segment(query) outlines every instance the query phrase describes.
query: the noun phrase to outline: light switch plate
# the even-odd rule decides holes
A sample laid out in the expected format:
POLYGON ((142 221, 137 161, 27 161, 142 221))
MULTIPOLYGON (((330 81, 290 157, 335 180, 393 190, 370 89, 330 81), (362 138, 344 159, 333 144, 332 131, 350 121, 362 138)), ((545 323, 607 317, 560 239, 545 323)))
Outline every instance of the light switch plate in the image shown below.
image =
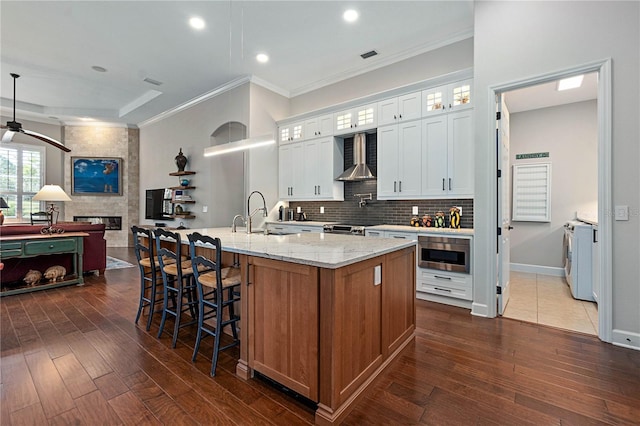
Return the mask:
POLYGON ((418 215, 419 213, 419 211, 418 206, 413 206, 412 209, 412 214, 414 215, 418 215))
POLYGON ((301 208, 299 205, 297 208, 297 213, 301 213, 301 208))
POLYGON ((208 205, 207 207, 206 205, 202 207, 202 211, 203 213, 207 213, 208 211, 208 205))
POLYGON ((324 206, 320 206, 320 214, 324 214, 324 206))
POLYGON ((628 221, 629 219, 629 215, 628 217, 629 212, 628 207, 627 205, 617 205, 619 206, 615 206, 615 220, 618 221, 628 221))
POLYGON ((374 267, 374 285, 376 285, 376 286, 381 284, 381 265, 378 265, 374 267))

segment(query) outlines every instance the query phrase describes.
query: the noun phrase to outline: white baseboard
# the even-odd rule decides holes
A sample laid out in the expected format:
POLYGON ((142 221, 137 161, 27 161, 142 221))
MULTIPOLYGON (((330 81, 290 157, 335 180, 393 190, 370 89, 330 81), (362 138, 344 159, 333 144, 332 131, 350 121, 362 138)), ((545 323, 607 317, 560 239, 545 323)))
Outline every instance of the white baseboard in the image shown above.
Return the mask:
POLYGON ((551 267, 535 265, 524 264, 516 263, 510 263, 510 270, 520 272, 532 273, 551 276, 564 277, 565 273, 564 268, 560 267, 551 267))
POLYGON ((638 350, 640 350, 640 333, 636 333, 615 329, 612 332, 612 344, 623 347, 638 350))
POLYGON ((432 294, 419 291, 416 294, 416 298, 422 300, 446 304, 463 308, 471 309, 471 302, 466 300, 459 299, 442 296, 432 294))
POLYGON ((489 317, 489 313, 488 306, 489 305, 476 303, 472 303, 472 309, 471 314, 475 316, 484 317, 489 317))

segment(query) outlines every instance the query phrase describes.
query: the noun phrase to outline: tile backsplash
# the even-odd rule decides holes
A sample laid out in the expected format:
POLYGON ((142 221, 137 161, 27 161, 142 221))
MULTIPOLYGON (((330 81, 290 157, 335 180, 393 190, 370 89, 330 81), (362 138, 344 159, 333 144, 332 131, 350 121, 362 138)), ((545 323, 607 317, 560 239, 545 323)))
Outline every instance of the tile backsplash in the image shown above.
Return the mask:
MULTIPOLYGON (((376 224, 409 225, 412 216, 412 206, 418 206, 420 218, 426 213, 433 217, 437 211, 443 211, 448 219, 449 210, 453 205, 462 207, 461 228, 473 228, 473 199, 402 200, 377 200, 377 181, 373 181, 345 182, 344 191, 344 201, 304 201, 290 202, 289 207, 294 208, 300 207, 307 215, 308 220, 324 222, 334 222, 354 224, 376 224), (368 194, 372 194, 373 201, 367 201, 365 206, 359 207, 360 198, 353 194, 368 194), (320 214, 320 207, 324 207, 324 214, 320 214)), ((375 134, 368 134, 366 147, 367 151, 367 164, 373 173, 377 175, 376 165, 377 159, 375 134)), ((345 169, 353 165, 352 137, 344 140, 345 144, 344 148, 345 169)))

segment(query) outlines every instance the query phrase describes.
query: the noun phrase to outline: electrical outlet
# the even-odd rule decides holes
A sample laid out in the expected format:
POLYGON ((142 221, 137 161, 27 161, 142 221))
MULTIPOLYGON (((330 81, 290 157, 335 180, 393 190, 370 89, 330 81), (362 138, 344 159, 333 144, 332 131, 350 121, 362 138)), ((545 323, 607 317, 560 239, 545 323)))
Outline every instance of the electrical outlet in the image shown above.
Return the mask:
POLYGON ((320 206, 320 214, 324 214, 324 206, 320 206))
POLYGON ((296 210, 297 213, 301 213, 301 208, 299 205, 296 210))
POLYGON ((207 207, 206 205, 202 207, 202 211, 203 213, 207 213, 208 211, 208 205, 207 207))
POLYGON ((419 214, 419 210, 418 206, 413 206, 412 209, 412 213, 413 215, 417 215, 419 214))

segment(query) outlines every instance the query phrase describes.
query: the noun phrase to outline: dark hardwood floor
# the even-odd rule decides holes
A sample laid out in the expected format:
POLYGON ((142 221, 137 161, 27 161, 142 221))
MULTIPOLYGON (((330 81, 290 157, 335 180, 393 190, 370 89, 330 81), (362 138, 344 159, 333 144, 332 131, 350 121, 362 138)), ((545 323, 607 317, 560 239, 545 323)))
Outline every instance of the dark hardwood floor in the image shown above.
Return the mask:
MULTIPOLYGON (((195 333, 183 328, 176 350, 170 348, 170 332, 157 340, 159 316, 148 333, 144 329, 146 315, 134 326, 139 289, 137 268, 108 270, 103 277, 87 276, 85 285, 0 298, 1 357, 0 362, 1 425, 222 424, 273 424, 282 425, 313 424, 313 410, 257 379, 244 381, 234 376, 237 348, 221 354, 216 378, 209 377, 211 346, 210 338, 204 341, 197 362, 190 362, 195 333)), ((436 425, 525 424, 640 424, 640 353, 600 342, 597 338, 508 319, 486 319, 471 316, 467 310, 418 300, 416 338, 373 385, 344 422, 350 425, 390 424, 432 424, 436 425)), ((109 255, 135 263, 132 250, 109 248, 109 255)))

